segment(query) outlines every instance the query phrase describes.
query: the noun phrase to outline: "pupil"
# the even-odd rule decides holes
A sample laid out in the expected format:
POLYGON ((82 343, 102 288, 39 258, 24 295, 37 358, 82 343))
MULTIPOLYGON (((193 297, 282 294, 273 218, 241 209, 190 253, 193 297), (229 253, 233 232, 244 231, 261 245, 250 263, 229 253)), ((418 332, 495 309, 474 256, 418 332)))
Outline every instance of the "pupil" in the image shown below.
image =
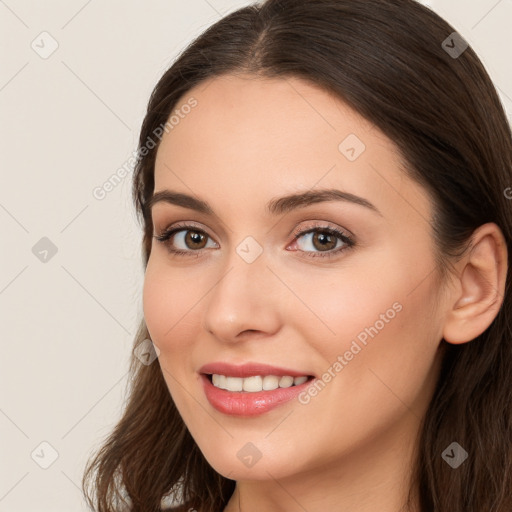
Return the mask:
POLYGON ((319 233, 317 239, 318 240, 320 244, 320 248, 326 248, 327 245, 332 242, 330 239, 332 235, 331 235, 327 233, 319 233))
POLYGON ((201 241, 202 236, 201 234, 196 232, 192 232, 192 233, 190 236, 190 237, 195 244, 200 243, 201 241))

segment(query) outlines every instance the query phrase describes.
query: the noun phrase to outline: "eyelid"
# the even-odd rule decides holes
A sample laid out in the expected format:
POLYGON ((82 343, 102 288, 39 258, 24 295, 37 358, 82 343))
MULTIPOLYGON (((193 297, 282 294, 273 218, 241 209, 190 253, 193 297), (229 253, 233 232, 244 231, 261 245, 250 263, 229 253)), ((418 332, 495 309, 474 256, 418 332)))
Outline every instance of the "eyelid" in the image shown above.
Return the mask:
POLYGON ((214 238, 208 233, 208 229, 201 224, 195 221, 177 221, 168 225, 160 231, 160 236, 164 235, 170 231, 187 230, 185 229, 195 228, 199 231, 203 232, 207 235, 212 239, 214 238))
POLYGON ((296 237, 300 235, 304 235, 312 231, 322 229, 329 230, 329 229, 344 235, 347 238, 353 241, 355 240, 355 238, 350 231, 335 224, 328 221, 315 220, 305 221, 314 223, 306 227, 300 225, 296 227, 290 232, 289 236, 293 236, 296 237))

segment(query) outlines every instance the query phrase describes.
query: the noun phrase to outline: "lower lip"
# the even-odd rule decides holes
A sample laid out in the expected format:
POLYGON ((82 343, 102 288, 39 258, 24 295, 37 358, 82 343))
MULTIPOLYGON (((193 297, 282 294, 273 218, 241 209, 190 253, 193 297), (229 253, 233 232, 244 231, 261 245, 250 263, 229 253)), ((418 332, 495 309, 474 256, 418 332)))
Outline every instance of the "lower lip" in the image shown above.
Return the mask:
POLYGON ((218 411, 228 415, 241 416, 254 416, 262 414, 271 410, 297 397, 314 379, 310 379, 304 383, 286 388, 279 388, 272 390, 257 392, 234 392, 218 388, 214 386, 206 375, 201 374, 205 395, 212 406, 218 411))

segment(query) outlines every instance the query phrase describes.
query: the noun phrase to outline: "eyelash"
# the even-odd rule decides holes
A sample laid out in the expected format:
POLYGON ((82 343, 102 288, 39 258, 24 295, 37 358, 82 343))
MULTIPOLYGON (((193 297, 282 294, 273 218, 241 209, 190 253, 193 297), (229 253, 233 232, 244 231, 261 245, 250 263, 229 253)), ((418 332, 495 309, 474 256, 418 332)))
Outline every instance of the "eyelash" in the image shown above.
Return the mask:
MULTIPOLYGON (((320 232, 335 236, 343 241, 346 246, 324 252, 320 251, 319 252, 303 251, 310 257, 331 258, 336 256, 343 251, 353 248, 355 245, 353 238, 337 228, 330 226, 321 225, 308 228, 304 230, 298 229, 294 230, 293 235, 295 240, 300 237, 308 234, 312 232, 320 232)), ((211 239, 207 233, 195 226, 188 224, 176 224, 173 228, 166 230, 161 235, 155 235, 154 238, 161 243, 163 243, 172 254, 178 256, 191 256, 195 253, 194 257, 199 257, 201 252, 205 249, 184 251, 172 248, 169 242, 170 238, 178 232, 188 230, 200 233, 211 239)))

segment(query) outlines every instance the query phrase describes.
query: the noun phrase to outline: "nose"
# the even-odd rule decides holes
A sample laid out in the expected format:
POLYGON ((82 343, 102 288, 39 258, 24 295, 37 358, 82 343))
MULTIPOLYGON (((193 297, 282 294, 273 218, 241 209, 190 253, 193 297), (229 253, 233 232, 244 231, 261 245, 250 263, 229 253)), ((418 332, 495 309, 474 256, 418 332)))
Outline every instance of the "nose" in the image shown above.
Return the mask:
POLYGON ((281 323, 281 309, 278 303, 282 303, 283 285, 269 268, 263 252, 255 261, 250 263, 241 258, 234 249, 232 254, 223 270, 208 296, 208 300, 204 315, 204 328, 211 334, 223 342, 238 342, 244 339, 255 337, 268 336, 274 334, 279 330, 281 323))

